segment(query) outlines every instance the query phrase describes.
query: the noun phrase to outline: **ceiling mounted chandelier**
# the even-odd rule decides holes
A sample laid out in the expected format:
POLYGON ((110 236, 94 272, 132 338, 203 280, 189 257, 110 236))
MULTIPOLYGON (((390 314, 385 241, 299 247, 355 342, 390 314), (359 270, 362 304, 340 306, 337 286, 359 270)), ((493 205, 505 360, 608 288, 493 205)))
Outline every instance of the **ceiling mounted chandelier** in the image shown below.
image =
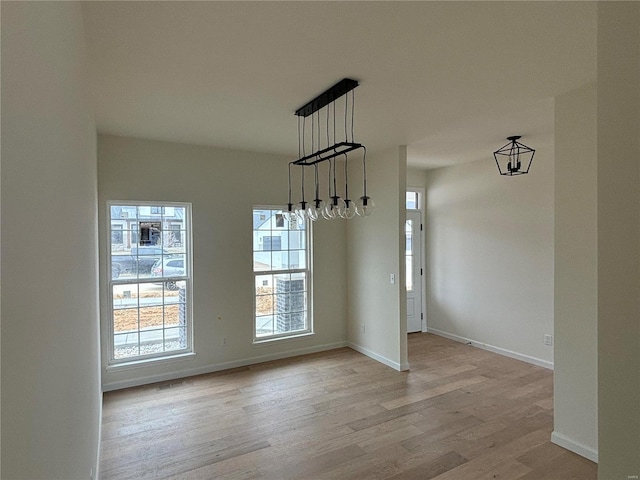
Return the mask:
POLYGON ((528 174, 535 152, 535 150, 517 141, 521 136, 508 136, 509 143, 493 153, 497 166, 501 175, 510 176, 528 174))
POLYGON ((356 216, 368 216, 372 214, 375 207, 373 200, 367 194, 366 169, 366 146, 354 141, 354 89, 359 85, 357 81, 345 78, 294 112, 298 117, 298 136, 299 158, 289 163, 288 172, 288 202, 283 214, 287 220, 304 220, 309 219, 313 221, 323 218, 330 220, 339 218, 350 219, 356 216), (363 175, 363 195, 354 201, 349 198, 348 169, 348 153, 362 149, 363 175), (292 203, 291 171, 293 167, 300 167, 301 191, 301 202, 292 203), (328 194, 326 202, 320 198, 319 165, 325 162, 328 166, 328 194), (306 167, 312 167, 314 176, 315 198, 308 202, 305 198, 305 175, 306 167), (337 157, 344 157, 344 199, 338 195, 336 179, 337 157), (344 115, 340 113, 337 121, 336 101, 344 96, 344 115), (312 143, 307 154, 307 140, 312 143), (343 128, 344 137, 336 133, 343 128), (343 125, 336 127, 342 118, 343 125))

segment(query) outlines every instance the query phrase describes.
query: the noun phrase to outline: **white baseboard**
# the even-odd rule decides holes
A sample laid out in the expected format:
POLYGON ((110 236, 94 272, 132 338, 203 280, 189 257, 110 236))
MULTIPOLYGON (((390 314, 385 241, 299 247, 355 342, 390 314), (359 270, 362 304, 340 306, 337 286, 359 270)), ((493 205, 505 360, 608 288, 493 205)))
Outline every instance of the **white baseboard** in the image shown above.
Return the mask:
POLYGON ((404 371, 409 370, 409 363, 403 364, 393 361, 366 348, 354 343, 348 341, 347 346, 350 348, 392 368, 399 371, 404 371))
POLYGON ((534 357, 487 344, 471 339, 432 328, 428 328, 427 332, 453 340, 462 343, 468 344, 495 353, 522 361, 549 369, 553 370, 554 366, 553 362, 551 362, 534 357))
POLYGON ((313 353, 341 348, 348 346, 346 342, 336 342, 334 343, 315 346, 275 353, 251 357, 249 358, 192 368, 185 369, 154 375, 145 375, 135 378, 102 384, 104 392, 172 380, 245 366, 313 353))
POLYGON ((575 453, 596 463, 598 463, 598 451, 592 448, 575 441, 568 437, 560 433, 553 431, 551 435, 551 442, 557 445, 575 453))

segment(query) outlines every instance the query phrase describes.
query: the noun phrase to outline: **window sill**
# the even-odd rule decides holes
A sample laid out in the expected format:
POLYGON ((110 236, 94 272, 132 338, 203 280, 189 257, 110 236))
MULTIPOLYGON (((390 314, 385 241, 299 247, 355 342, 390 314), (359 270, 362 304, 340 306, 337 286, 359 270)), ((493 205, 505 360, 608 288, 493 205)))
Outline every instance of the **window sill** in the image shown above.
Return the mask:
POLYGON ((116 371, 133 369, 166 363, 171 363, 177 361, 191 360, 196 356, 195 352, 189 352, 168 356, 159 357, 114 364, 106 366, 106 371, 116 371))
POLYGON ((268 338, 264 339, 254 339, 251 345, 258 346, 271 344, 275 342, 292 341, 301 340, 315 335, 315 332, 304 332, 302 333, 285 336, 268 338))

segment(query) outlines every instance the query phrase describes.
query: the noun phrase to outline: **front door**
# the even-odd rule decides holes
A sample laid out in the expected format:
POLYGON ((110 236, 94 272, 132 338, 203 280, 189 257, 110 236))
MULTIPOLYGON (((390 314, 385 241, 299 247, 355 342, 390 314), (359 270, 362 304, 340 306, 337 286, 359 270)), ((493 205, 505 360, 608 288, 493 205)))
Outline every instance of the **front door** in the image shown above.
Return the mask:
POLYGON ((405 247, 407 310, 407 332, 409 333, 422 331, 422 275, 421 266, 422 262, 421 253, 421 210, 406 210, 405 239, 406 237, 405 247))

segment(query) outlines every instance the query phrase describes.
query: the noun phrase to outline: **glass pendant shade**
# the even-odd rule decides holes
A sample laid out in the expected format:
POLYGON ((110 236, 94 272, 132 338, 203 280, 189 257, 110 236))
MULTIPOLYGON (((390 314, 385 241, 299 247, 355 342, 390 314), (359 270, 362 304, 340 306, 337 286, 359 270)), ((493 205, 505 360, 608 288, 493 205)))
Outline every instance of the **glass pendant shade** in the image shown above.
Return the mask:
POLYGON ((295 210, 295 214, 298 218, 300 220, 304 222, 304 221, 307 217, 307 206, 308 202, 302 201, 296 206, 295 210))
POLYGON ((310 220, 315 221, 319 219, 323 214, 325 206, 324 201, 320 199, 315 199, 307 209, 307 215, 310 220))
POLYGON ((365 195, 361 196, 356 202, 356 211, 357 215, 364 217, 368 217, 368 216, 372 215, 375 209, 375 204, 371 198, 365 195))
POLYGON ((356 202, 348 199, 345 199, 343 203, 343 207, 339 209, 339 216, 345 219, 349 219, 353 218, 356 214, 356 202))
POLYGON ((290 203, 282 210, 282 214, 284 218, 287 222, 291 222, 292 220, 296 215, 295 211, 293 207, 293 204, 290 203))
POLYGON ((340 213, 340 205, 345 203, 340 197, 335 196, 331 197, 331 201, 326 204, 325 205, 323 213, 323 217, 326 219, 333 219, 340 218, 339 211, 340 213))

